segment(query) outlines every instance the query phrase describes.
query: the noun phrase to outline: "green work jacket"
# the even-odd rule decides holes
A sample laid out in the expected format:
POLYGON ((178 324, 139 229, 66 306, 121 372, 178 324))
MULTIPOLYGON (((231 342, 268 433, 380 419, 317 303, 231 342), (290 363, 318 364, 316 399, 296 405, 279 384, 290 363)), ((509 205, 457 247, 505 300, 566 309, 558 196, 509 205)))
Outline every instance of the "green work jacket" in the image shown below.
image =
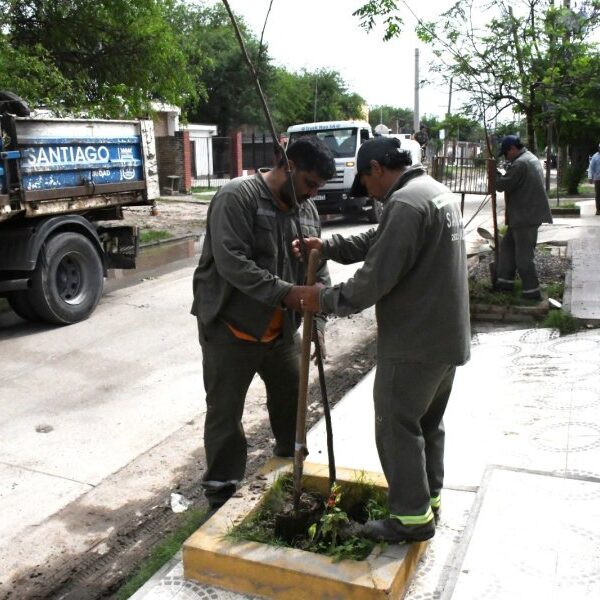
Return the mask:
POLYGON ((344 238, 338 235, 323 243, 323 257, 346 263, 364 260, 364 264, 347 282, 321 290, 320 299, 324 312, 345 316, 375 304, 378 330, 378 357, 406 362, 431 363, 461 365, 470 357, 470 322, 466 256, 459 199, 444 186, 428 176, 421 167, 414 167, 403 173, 387 195, 379 227, 361 235, 344 238))
MULTIPOLYGON (((277 206, 260 172, 252 176, 234 179, 219 190, 212 200, 208 211, 206 233, 200 259, 193 278, 194 299, 191 312, 198 318, 201 341, 209 336, 211 329, 224 322, 261 340, 276 307, 284 308, 282 301, 293 285, 303 285, 305 277, 304 263, 295 258, 291 249, 292 241, 300 236, 292 210, 284 211, 277 206)), ((309 199, 299 203, 297 209, 302 233, 306 236, 320 236, 320 221, 314 202, 309 199)), ((283 336, 290 341, 301 320, 300 315, 291 310, 284 310, 283 336)), ((317 281, 327 285, 330 281, 326 263, 322 260, 317 273, 317 281)), ((325 317, 317 315, 317 326, 322 330, 325 317)))

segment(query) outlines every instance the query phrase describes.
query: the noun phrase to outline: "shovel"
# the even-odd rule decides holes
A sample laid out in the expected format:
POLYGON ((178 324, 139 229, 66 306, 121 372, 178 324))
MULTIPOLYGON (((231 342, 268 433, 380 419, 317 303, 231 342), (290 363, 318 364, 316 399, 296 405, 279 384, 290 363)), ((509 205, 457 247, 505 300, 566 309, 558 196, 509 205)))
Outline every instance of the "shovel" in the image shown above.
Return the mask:
MULTIPOLYGON (((308 379, 310 362, 310 355, 314 315, 310 312, 305 310, 303 314, 303 329, 301 353, 300 376, 299 382, 297 412, 293 478, 294 482, 294 513, 298 512, 302 487, 303 462, 308 453, 306 445, 306 422, 308 379)), ((314 249, 310 252, 308 263, 306 285, 313 285, 316 280, 316 273, 319 260, 319 252, 314 249)))
MULTIPOLYGON (((306 423, 308 380, 310 361, 310 353, 314 319, 313 313, 305 310, 303 314, 303 329, 298 394, 293 475, 294 489, 292 511, 286 510, 276 516, 275 525, 275 532, 277 536, 290 541, 298 535, 305 533, 310 525, 318 520, 320 507, 313 502, 309 495, 302 493, 302 486, 303 464, 308 452, 306 445, 306 423)), ((316 280, 316 273, 319 260, 319 252, 313 248, 309 256, 306 280, 306 285, 313 285, 316 280)))

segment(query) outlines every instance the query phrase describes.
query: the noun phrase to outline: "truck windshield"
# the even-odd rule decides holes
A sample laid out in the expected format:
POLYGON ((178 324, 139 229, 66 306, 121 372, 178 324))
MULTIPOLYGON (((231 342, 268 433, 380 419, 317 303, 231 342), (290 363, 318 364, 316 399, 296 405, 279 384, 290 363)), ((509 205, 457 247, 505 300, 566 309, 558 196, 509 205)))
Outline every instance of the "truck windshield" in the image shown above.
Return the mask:
POLYGON ((323 141, 329 147, 335 158, 347 158, 355 156, 357 147, 357 140, 358 128, 346 128, 344 129, 335 129, 313 130, 291 133, 289 139, 289 145, 300 137, 308 135, 315 135, 323 141))

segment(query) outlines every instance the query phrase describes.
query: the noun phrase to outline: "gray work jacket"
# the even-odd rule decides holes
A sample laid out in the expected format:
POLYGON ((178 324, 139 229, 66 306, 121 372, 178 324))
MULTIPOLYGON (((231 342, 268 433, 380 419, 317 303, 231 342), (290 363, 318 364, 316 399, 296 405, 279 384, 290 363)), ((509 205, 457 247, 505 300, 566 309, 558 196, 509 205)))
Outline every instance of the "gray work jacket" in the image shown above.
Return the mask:
MULTIPOLYGON (((201 340, 207 339, 215 326, 225 322, 258 339, 263 336, 276 307, 284 308, 282 301, 293 285, 303 285, 305 275, 303 263, 294 257, 290 245, 299 235, 292 211, 283 211, 277 206, 261 174, 234 179, 219 190, 212 200, 208 211, 206 233, 200 259, 193 278, 194 299, 191 313, 197 316, 201 340)), ((298 205, 300 225, 305 236, 320 236, 320 221, 314 202, 308 199, 298 205)), ((300 324, 300 315, 286 309, 284 314, 283 335, 289 340, 300 324)), ((326 263, 321 261, 316 280, 326 285, 330 282, 326 263)), ((317 316, 317 326, 321 329, 324 323, 323 316, 317 316)))
POLYGON ((361 235, 345 238, 338 235, 323 243, 323 257, 346 263, 364 260, 364 264, 347 282, 321 290, 320 299, 324 312, 347 315, 375 304, 378 328, 378 357, 400 361, 459 365, 466 362, 470 355, 470 324, 466 256, 459 199, 444 186, 427 175, 421 167, 415 167, 404 173, 388 193, 379 227, 361 235))
POLYGON ((545 188, 543 170, 539 160, 533 153, 523 148, 518 156, 511 162, 507 164, 505 175, 498 174, 495 185, 497 191, 505 192, 506 214, 507 225, 513 228, 532 226, 538 226, 542 223, 552 223, 552 217, 545 188))

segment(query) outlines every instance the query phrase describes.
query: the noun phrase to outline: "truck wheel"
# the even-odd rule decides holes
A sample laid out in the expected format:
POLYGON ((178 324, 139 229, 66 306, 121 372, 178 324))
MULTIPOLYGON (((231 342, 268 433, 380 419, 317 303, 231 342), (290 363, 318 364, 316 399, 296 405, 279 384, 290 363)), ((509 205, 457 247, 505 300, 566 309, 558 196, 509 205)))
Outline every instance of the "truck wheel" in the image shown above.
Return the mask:
POLYGON ((43 246, 32 278, 31 303, 33 308, 44 321, 60 324, 71 324, 85 319, 93 312, 101 297, 103 285, 103 267, 100 256, 91 241, 80 233, 64 232, 49 238, 43 246))
POLYGON ((372 207, 367 213, 367 218, 370 223, 379 223, 383 210, 383 204, 378 200, 372 199, 372 207))
POLYGON ((40 317, 35 311, 31 303, 30 292, 29 290, 12 292, 7 295, 7 300, 12 310, 20 317, 25 320, 32 321, 40 321, 40 317))

